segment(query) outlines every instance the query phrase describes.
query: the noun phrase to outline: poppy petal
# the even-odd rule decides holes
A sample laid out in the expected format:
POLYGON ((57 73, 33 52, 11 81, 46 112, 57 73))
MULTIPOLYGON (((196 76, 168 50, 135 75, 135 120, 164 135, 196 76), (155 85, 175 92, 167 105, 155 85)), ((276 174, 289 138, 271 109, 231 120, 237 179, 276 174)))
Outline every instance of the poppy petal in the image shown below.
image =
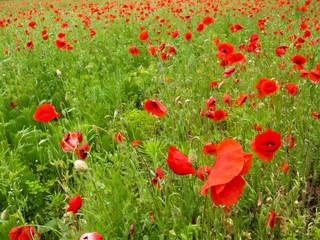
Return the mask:
POLYGON ((238 142, 232 139, 226 139, 218 145, 217 152, 217 158, 208 177, 208 181, 210 184, 210 186, 214 186, 227 183, 229 182, 242 171, 244 164, 244 155, 242 147, 238 142))
POLYGON ((211 193, 211 197, 214 203, 217 205, 216 203, 222 203, 225 205, 229 206, 235 204, 242 193, 245 185, 246 183, 242 176, 236 176, 235 178, 231 180, 228 184, 223 185, 224 187, 221 191, 221 186, 215 186, 211 188, 211 193), (213 191, 214 194, 212 194, 213 191))

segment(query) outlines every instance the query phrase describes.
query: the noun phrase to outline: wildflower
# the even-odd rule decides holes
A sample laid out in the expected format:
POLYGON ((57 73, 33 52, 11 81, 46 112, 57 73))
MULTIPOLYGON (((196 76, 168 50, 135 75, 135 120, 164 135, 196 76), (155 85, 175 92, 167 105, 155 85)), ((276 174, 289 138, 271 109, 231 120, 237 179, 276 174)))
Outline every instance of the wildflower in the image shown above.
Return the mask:
POLYGON ((207 155, 215 155, 217 154, 217 150, 218 144, 214 143, 207 143, 203 145, 202 152, 207 155))
POLYGON ((115 133, 113 137, 116 142, 121 143, 124 141, 124 135, 120 132, 116 133, 115 133))
POLYGON ((70 198, 69 202, 68 203, 69 206, 67 210, 65 211, 69 212, 73 212, 71 213, 76 214, 81 207, 82 205, 82 199, 80 195, 79 194, 75 194, 77 195, 73 198, 70 198))
POLYGON ((256 135, 255 139, 251 141, 250 145, 253 150, 257 154, 261 161, 267 162, 272 160, 276 151, 280 148, 281 144, 281 135, 277 132, 267 129, 265 132, 260 134, 256 135))
POLYGON ((132 46, 128 49, 129 51, 132 56, 136 56, 140 55, 140 51, 136 46, 132 46))
POLYGON ((298 88, 296 84, 294 83, 289 83, 285 84, 285 87, 288 93, 289 94, 295 96, 297 94, 298 88))
POLYGON ((201 191, 201 195, 206 195, 210 189, 211 193, 211 198, 214 204, 218 206, 223 204, 228 207, 236 203, 238 199, 241 195, 243 191, 246 182, 245 181, 242 176, 246 174, 250 168, 252 159, 252 154, 248 153, 244 153, 242 148, 240 144, 236 141, 232 139, 226 139, 220 143, 217 148, 217 157, 215 162, 208 176, 206 183, 202 186, 201 191))
POLYGON ((175 174, 182 175, 195 174, 196 172, 197 171, 193 168, 191 163, 186 155, 179 151, 176 147, 172 146, 170 146, 168 150, 167 165, 168 163, 169 168, 173 170, 175 174))
POLYGON ((142 41, 146 41, 148 38, 148 31, 144 31, 139 34, 139 39, 142 41))
POLYGON ((193 36, 191 32, 188 32, 184 34, 185 41, 186 40, 188 41, 191 40, 193 36))
POLYGON ((290 167, 288 163, 284 162, 280 165, 281 170, 286 174, 287 173, 288 173, 290 167))
POLYGON ((209 25, 213 23, 215 20, 213 17, 207 16, 202 19, 202 23, 205 25, 209 25))
POLYGON ((157 167, 156 170, 155 175, 152 179, 152 182, 153 186, 158 188, 159 190, 160 188, 160 184, 159 179, 163 179, 165 175, 165 174, 161 168, 159 167, 157 167))
POLYGON ((56 118, 59 118, 60 116, 60 114, 56 112, 54 106, 51 104, 41 104, 36 110, 33 116, 33 119, 40 122, 48 122, 56 118))
POLYGON ((100 234, 96 232, 90 232, 92 233, 88 233, 82 234, 78 240, 103 240, 103 236, 100 234))
POLYGON ((161 104, 161 102, 157 100, 147 99, 144 104, 144 108, 146 111, 159 118, 166 116, 167 112, 167 108, 161 104))
POLYGON ((33 226, 32 226, 26 225, 28 226, 16 226, 12 228, 9 232, 8 237, 9 235, 10 240, 31 240, 36 239, 36 237, 37 235, 40 240, 41 236, 40 233, 39 233, 35 230, 33 226))
POLYGON ((278 215, 276 214, 275 210, 271 210, 273 211, 270 211, 266 222, 266 227, 272 228, 270 229, 272 230, 275 226, 276 224, 280 222, 280 218, 276 216, 278 215))
POLYGON ((229 78, 232 74, 234 71, 235 73, 235 69, 236 70, 234 66, 232 66, 228 68, 223 72, 223 75, 229 78))

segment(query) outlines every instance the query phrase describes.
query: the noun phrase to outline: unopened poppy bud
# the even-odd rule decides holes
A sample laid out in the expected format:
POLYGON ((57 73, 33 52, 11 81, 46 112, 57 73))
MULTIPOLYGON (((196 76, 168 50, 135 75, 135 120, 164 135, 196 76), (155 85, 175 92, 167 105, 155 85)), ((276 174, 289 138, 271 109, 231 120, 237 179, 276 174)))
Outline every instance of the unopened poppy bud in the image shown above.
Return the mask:
POLYGON ((0 218, 2 221, 7 220, 8 220, 8 215, 7 210, 3 210, 5 211, 1 212, 1 214, 0 218))
POLYGON ((122 126, 127 127, 128 125, 128 124, 125 118, 122 117, 121 116, 120 121, 122 125, 122 126))
POLYGON ((188 157, 191 163, 196 163, 197 161, 197 155, 196 150, 192 149, 189 151, 188 157))
POLYGON ((76 170, 76 171, 81 172, 86 172, 88 170, 88 166, 85 161, 81 160, 77 160, 74 162, 74 166, 76 170))
POLYGON ((130 234, 132 235, 134 232, 134 225, 132 223, 130 226, 130 234))

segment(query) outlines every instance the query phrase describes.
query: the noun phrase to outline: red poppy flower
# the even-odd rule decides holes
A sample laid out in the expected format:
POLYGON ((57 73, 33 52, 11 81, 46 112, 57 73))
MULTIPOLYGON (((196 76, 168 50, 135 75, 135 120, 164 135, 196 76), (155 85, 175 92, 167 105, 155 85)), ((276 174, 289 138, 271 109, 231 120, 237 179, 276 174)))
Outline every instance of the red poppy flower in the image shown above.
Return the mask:
POLYGON ((196 172, 197 171, 193 168, 191 163, 186 155, 179 151, 176 147, 172 146, 170 146, 168 150, 168 152, 167 163, 170 169, 174 171, 173 172, 179 175, 182 175, 195 174, 196 172))
POLYGON ((211 193, 211 198, 215 205, 219 205, 223 204, 228 207, 231 205, 235 204, 242 193, 245 185, 245 181, 242 176, 242 172, 245 173, 249 170, 251 162, 250 161, 250 153, 245 158, 245 154, 240 144, 236 141, 232 139, 226 139, 220 143, 217 148, 217 157, 215 162, 208 176, 207 181, 201 188, 201 194, 206 195, 210 189, 211 193))
POLYGON ((207 16, 203 18, 202 22, 204 25, 208 25, 212 24, 215 20, 213 17, 207 16))
POLYGON ((289 47, 284 45, 281 45, 277 47, 275 51, 276 55, 280 57, 284 55, 286 51, 289 47))
POLYGON ((148 31, 144 31, 139 34, 139 39, 142 41, 146 41, 147 40, 149 35, 148 36, 148 31))
POLYGON ((229 78, 232 74, 233 73, 234 73, 236 69, 234 68, 236 67, 232 66, 228 68, 223 72, 223 75, 229 78))
POLYGON ((35 230, 33 226, 15 226, 10 230, 8 235, 10 239, 11 240, 34 240, 37 235, 40 240, 41 236, 40 233, 39 233, 35 230))
POLYGON ((243 26, 239 24, 234 24, 236 25, 231 25, 229 28, 229 30, 233 33, 234 33, 240 30, 244 29, 244 27, 243 26))
POLYGON ((13 227, 11 230, 10 230, 8 235, 10 239, 11 240, 18 240, 20 235, 21 235, 22 231, 22 227, 18 226, 13 227))
POLYGON ((285 162, 283 162, 280 166, 281 169, 285 174, 288 173, 288 172, 290 168, 289 164, 285 162))
POLYGON ((320 64, 317 64, 316 68, 315 68, 311 70, 310 71, 308 74, 308 78, 314 83, 316 84, 320 82, 320 64))
POLYGON ((296 84, 294 83, 289 83, 285 84, 285 87, 288 93, 288 94, 295 95, 297 94, 298 88, 296 84))
POLYGON ((157 174, 155 175, 161 179, 164 178, 165 174, 161 168, 159 167, 157 167, 156 170, 155 174, 157 174))
POLYGON ((92 233, 88 233, 82 234, 78 240, 103 240, 103 236, 100 234, 96 232, 90 232, 92 233))
POLYGON ((62 50, 72 50, 73 48, 71 44, 65 40, 63 40, 59 39, 55 41, 56 47, 62 50))
POLYGON ((223 102, 226 103, 230 108, 232 106, 231 99, 231 94, 224 94, 222 97, 223 102))
POLYGON ((270 95, 274 93, 280 88, 276 83, 274 80, 266 80, 268 81, 264 81, 261 85, 261 91, 263 94, 264 95, 270 95))
POLYGON ((65 37, 67 35, 65 33, 61 32, 59 32, 57 36, 58 36, 59 39, 61 39, 65 37))
POLYGON ((163 179, 165 175, 165 174, 161 168, 159 167, 157 167, 156 170, 155 175, 152 180, 152 182, 153 186, 158 188, 159 190, 160 188, 160 184, 159 179, 163 179))
POLYGON ((292 62, 294 63, 294 69, 299 70, 303 69, 303 66, 306 62, 306 58, 298 54, 296 56, 295 54, 292 58, 292 62))
POLYGON ((216 55, 220 60, 224 59, 227 55, 232 54, 234 51, 234 46, 232 44, 228 43, 220 43, 218 46, 218 51, 219 51, 216 55))
POLYGON ((270 227, 272 229, 274 228, 276 224, 280 222, 280 218, 276 216, 278 215, 276 214, 275 210, 271 210, 269 214, 266 222, 266 227, 270 227))
POLYGON ((262 129, 262 128, 259 124, 255 123, 254 124, 254 129, 257 131, 261 131, 262 129))
POLYGON ((215 155, 217 154, 217 150, 218 144, 214 143, 208 143, 204 144, 204 145, 202 149, 202 152, 207 155, 215 155))
POLYGON ((49 38, 49 36, 47 35, 43 35, 42 38, 44 40, 48 40, 49 38))
POLYGON ((115 133, 113 137, 116 142, 121 143, 124 141, 124 135, 120 132, 116 133, 115 133))
POLYGON ((160 57, 163 61, 167 61, 168 60, 168 56, 167 53, 163 52, 161 54, 160 52, 160 57))
POLYGON ((210 97, 206 100, 206 109, 214 110, 215 109, 216 99, 212 96, 210 97))
POLYGON ((201 22, 199 23, 198 24, 196 28, 196 31, 200 33, 201 32, 204 30, 205 25, 201 22))
POLYGON ((288 135, 284 138, 283 142, 284 140, 284 145, 289 149, 293 149, 295 145, 295 138, 293 136, 289 135, 288 135))
POLYGON ((69 212, 73 212, 71 213, 76 214, 81 207, 82 205, 82 199, 80 195, 79 194, 75 194, 77 195, 73 198, 70 198, 69 202, 68 203, 69 206, 67 210, 65 211, 69 212))
POLYGON ((280 87, 278 86, 274 80, 270 80, 265 78, 261 78, 257 84, 256 83, 255 87, 258 91, 258 98, 260 98, 264 96, 269 95, 276 92, 280 87))
POLYGON ((320 112, 318 112, 314 111, 313 113, 312 111, 312 115, 316 120, 320 120, 320 112))
POLYGON ((248 94, 242 94, 238 96, 238 98, 233 102, 238 106, 239 106, 243 105, 246 101, 248 97, 248 94))
POLYGON ((157 52, 157 50, 153 45, 149 45, 148 48, 148 54, 151 56, 155 56, 157 52))
POLYGON ((33 41, 30 39, 26 44, 26 48, 29 49, 33 49, 34 47, 33 41))
POLYGON ((276 151, 280 148, 281 144, 281 135, 277 132, 267 129, 265 132, 260 134, 256 135, 255 139, 251 141, 250 145, 251 147, 261 160, 261 161, 265 162, 270 161, 272 160, 276 151))
POLYGON ((140 51, 136 46, 132 46, 128 49, 129 51, 132 56, 136 56, 140 55, 140 51))
MULTIPOLYGON (((298 69, 296 70, 299 70, 300 74, 300 77, 303 78, 308 78, 309 74, 309 72, 303 69, 299 69, 301 70, 298 69)), ((295 65, 293 66, 298 66, 299 65, 295 65)), ((295 68, 297 67, 293 67, 295 68)))
POLYGON ((96 31, 93 29, 91 28, 89 29, 90 33, 90 37, 94 37, 92 36, 96 35, 96 31))
POLYGON ((167 109, 166 107, 162 105, 160 101, 156 100, 148 99, 150 100, 146 100, 144 104, 144 108, 146 111, 159 118, 165 117, 167 113, 167 109))
POLYGON ((60 146, 61 146, 63 151, 66 152, 71 152, 76 151, 77 148, 79 144, 83 141, 83 137, 81 132, 77 130, 76 130, 71 133, 67 132, 68 133, 65 133, 63 138, 60 142, 60 146))
POLYGON ((205 165, 204 166, 200 166, 196 172, 196 174, 199 180, 200 179, 202 181, 206 180, 205 179, 205 175, 207 179, 207 177, 210 173, 211 170, 209 166, 205 165))
POLYGON ((11 108, 15 108, 17 105, 17 103, 15 102, 10 102, 10 104, 11 108))
POLYGON ((186 39, 187 41, 192 39, 193 36, 191 32, 188 32, 184 34, 185 41, 186 39))
POLYGON ((36 26, 36 22, 34 21, 30 21, 32 22, 29 22, 28 26, 31 28, 34 28, 36 26))
POLYGON ((218 109, 214 111, 212 111, 210 110, 206 112, 206 116, 210 118, 211 120, 215 121, 219 121, 224 120, 227 116, 227 112, 223 111, 225 110, 218 109))
POLYGON ((82 146, 76 149, 76 152, 75 152, 80 159, 83 160, 87 158, 89 149, 89 145, 88 142, 85 142, 82 146))
POLYGON ((168 44, 167 50, 168 54, 172 55, 176 55, 176 50, 173 46, 169 45, 168 44))
POLYGON ((246 62, 246 60, 243 54, 241 53, 234 53, 230 54, 226 56, 226 60, 227 64, 236 64, 246 62))
POLYGON ((171 38, 175 38, 179 36, 179 34, 178 30, 175 30, 171 32, 171 38))
POLYGON ((164 44, 166 43, 161 43, 159 46, 158 50, 161 51, 163 51, 166 45, 164 44))
POLYGON ((218 86, 219 82, 217 81, 213 81, 209 83, 209 88, 213 88, 217 86, 218 86))
POLYGON ((33 119, 40 122, 48 122, 56 118, 59 118, 60 116, 60 114, 56 112, 54 106, 51 104, 41 104, 36 110, 33 116, 33 119))
POLYGON ((141 140, 137 140, 139 139, 135 140, 132 140, 131 143, 132 146, 135 147, 139 146, 141 144, 141 140))

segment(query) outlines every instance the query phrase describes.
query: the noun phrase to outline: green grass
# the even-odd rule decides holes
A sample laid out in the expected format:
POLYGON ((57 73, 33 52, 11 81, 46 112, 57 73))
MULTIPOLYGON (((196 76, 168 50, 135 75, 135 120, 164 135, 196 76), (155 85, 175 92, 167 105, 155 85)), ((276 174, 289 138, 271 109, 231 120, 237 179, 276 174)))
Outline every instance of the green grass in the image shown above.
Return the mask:
POLYGON ((275 7, 265 1, 264 7, 249 1, 249 6, 231 3, 219 8, 216 14, 211 8, 209 14, 203 11, 207 6, 205 1, 192 5, 187 1, 177 4, 161 1, 164 6, 151 0, 149 16, 142 20, 138 2, 132 2, 133 9, 127 8, 118 1, 113 2, 115 7, 102 9, 103 3, 90 4, 85 1, 52 1, 54 8, 42 1, 0 1, 0 19, 10 19, 10 24, 0 29, 0 72, 1 76, 0 99, 0 210, 0 239, 6 239, 12 226, 33 225, 42 233, 42 239, 77 239, 82 233, 97 231, 108 239, 319 239, 319 195, 320 147, 319 143, 320 121, 311 116, 311 112, 320 111, 319 85, 299 76, 299 72, 292 68, 291 57, 297 53, 307 57, 306 70, 315 69, 319 61, 319 42, 314 45, 308 43, 318 35, 316 17, 317 3, 313 0, 307 12, 296 11, 305 2, 297 1, 275 7), (246 152, 252 152, 254 157, 250 172, 244 177, 247 183, 242 195, 228 214, 220 207, 214 206, 209 195, 205 197, 199 193, 203 183, 194 176, 176 176, 166 163, 169 145, 173 145, 191 158, 196 169, 204 164, 212 166, 215 158, 204 155, 201 150, 206 142, 219 143, 226 138, 236 139, 246 152), (252 33, 257 33, 262 48, 260 56, 241 50, 246 57, 245 72, 238 66, 230 78, 224 77, 212 38, 216 37, 237 47, 242 43, 247 44, 252 33), (253 129, 254 123, 279 132, 284 140, 286 135, 293 135, 297 145, 291 150, 282 145, 271 162, 261 162, 250 147, 250 143, 258 133, 253 129), (80 174, 72 166, 78 155, 63 152, 59 144, 65 133, 80 130, 85 141, 89 142, 88 171, 80 174), (275 94, 261 98, 250 98, 240 107, 233 104, 230 108, 222 100, 223 94, 230 93, 233 101, 241 94, 257 93, 255 86, 260 78, 274 79, 281 87, 275 94), (215 97, 217 109, 224 109, 229 115, 224 121, 214 122, 206 117, 200 117, 200 110, 205 108, 205 101, 211 96, 215 97), (48 123, 36 122, 33 118, 34 112, 41 103, 52 103, 61 117, 48 123), (162 43, 176 47, 177 55, 166 61, 160 60, 159 53, 154 57, 148 56, 147 47, 149 43, 157 47, 162 43), (144 111, 143 104, 146 99, 158 99, 168 108, 168 114, 160 120, 144 111), (300 25, 305 19, 312 34, 297 50, 288 38, 291 34, 303 35, 300 25), (67 201, 77 193, 83 197, 83 205, 76 215, 66 213, 67 201), (70 51, 59 50, 54 44, 59 32, 66 33, 66 39, 74 48, 70 51), (266 228, 265 224, 270 210, 275 210, 282 220, 274 229, 266 228), (160 191, 150 183, 158 166, 165 172, 160 191), (215 22, 199 33, 195 29, 206 15, 215 17, 215 22), (284 86, 288 82, 296 83, 300 92, 295 96, 288 95, 284 86), (274 51, 279 44, 291 46, 282 58, 276 56, 274 51), (140 41, 138 37, 142 25, 150 34, 147 42, 140 41), (134 44, 141 50, 140 56, 132 57, 127 49, 134 44), (229 24, 243 24, 244 29, 235 33, 229 32, 229 24), (270 16, 264 31, 259 30, 257 20, 270 16), (123 132, 125 139, 121 145, 112 138, 118 132, 123 132), (81 19, 88 15, 93 22, 85 29, 81 19), (237 8, 248 12, 254 5, 259 10, 250 17, 237 8), (279 166, 286 161, 291 167, 286 175, 279 166), (193 32, 193 38, 188 42, 182 37, 186 31, 193 32), (173 40, 167 33, 179 29, 180 35, 173 40), (42 40, 41 32, 46 27, 50 40, 42 40), (131 140, 141 139, 141 146, 132 147, 131 140), (34 49, 26 49, 25 44, 32 38, 34 49), (218 88, 207 87, 214 80, 219 82, 218 88), (27 26, 30 21, 37 21, 34 30, 27 26), (96 36, 89 37, 89 28, 96 30, 96 36), (281 29, 284 35, 274 35, 274 31, 281 29), (180 16, 191 15, 190 20, 182 20, 180 16), (62 22, 68 22, 69 28, 61 28, 62 22), (100 10, 101 15, 92 12, 93 7, 100 10), (132 15, 119 15, 120 9, 132 15), (171 9, 181 9, 181 13, 173 13, 171 9), (18 106, 11 108, 10 102, 16 102, 18 106), (128 233, 133 223, 134 234, 128 233), (108 18, 108 14, 115 14, 115 19, 108 18), (285 61, 284 69, 277 67, 285 61), (54 9, 60 9, 60 14, 54 13, 54 9), (285 14, 285 20, 280 19, 281 14, 285 14), (154 222, 149 216, 154 212, 154 222), (36 9, 31 16, 30 9, 36 9), (234 82, 239 77, 239 84, 234 82), (62 21, 56 22, 58 16, 62 21))

